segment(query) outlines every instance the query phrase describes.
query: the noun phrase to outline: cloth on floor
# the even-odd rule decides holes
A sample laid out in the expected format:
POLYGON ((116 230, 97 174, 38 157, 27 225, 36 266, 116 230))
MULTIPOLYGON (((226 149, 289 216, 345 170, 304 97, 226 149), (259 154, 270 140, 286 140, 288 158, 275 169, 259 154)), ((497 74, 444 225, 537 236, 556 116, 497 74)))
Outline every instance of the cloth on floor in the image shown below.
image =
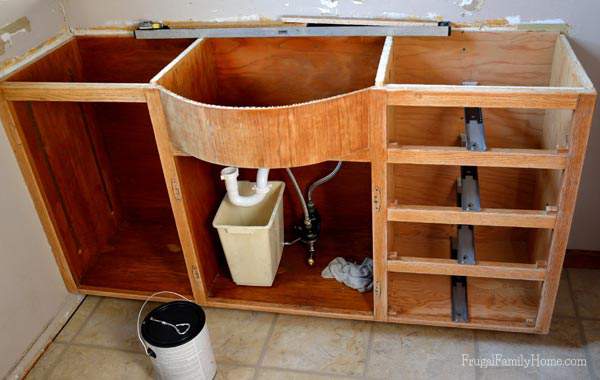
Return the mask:
POLYGON ((349 287, 357 290, 362 293, 372 290, 373 274, 373 262, 371 258, 365 258, 361 264, 352 263, 347 261, 341 257, 337 257, 330 262, 327 267, 324 268, 321 274, 323 278, 329 279, 334 278, 338 281, 349 287))

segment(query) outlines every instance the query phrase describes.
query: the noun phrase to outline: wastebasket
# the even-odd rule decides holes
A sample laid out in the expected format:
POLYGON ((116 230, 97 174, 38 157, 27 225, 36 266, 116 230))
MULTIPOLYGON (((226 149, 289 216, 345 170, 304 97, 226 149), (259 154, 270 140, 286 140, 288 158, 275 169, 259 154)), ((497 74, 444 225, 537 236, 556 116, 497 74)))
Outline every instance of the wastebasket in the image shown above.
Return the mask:
MULTIPOLYGON (((286 183, 272 180, 269 184, 270 191, 261 202, 256 205, 248 207, 236 206, 229 201, 227 196, 224 197, 213 221, 213 225, 218 231, 219 236, 233 281, 238 285, 259 286, 272 286, 279 264, 283 250, 284 234, 283 209, 283 195, 286 183)), ((247 195, 252 193, 252 183, 247 181, 239 181, 239 191, 241 195, 247 195)))

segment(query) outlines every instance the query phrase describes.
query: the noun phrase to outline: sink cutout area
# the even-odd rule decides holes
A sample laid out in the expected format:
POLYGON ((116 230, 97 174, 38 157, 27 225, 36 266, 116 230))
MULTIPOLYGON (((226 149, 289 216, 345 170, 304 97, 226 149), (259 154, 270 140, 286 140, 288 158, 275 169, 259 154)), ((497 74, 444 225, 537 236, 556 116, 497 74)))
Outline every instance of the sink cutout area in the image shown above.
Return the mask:
POLYGON ((160 81, 166 88, 188 99, 208 104, 235 107, 263 107, 291 105, 341 95, 373 86, 384 41, 384 37, 296 37, 294 38, 229 38, 204 40, 189 54, 195 58, 189 64, 194 67, 185 78, 180 78, 171 83, 160 81))

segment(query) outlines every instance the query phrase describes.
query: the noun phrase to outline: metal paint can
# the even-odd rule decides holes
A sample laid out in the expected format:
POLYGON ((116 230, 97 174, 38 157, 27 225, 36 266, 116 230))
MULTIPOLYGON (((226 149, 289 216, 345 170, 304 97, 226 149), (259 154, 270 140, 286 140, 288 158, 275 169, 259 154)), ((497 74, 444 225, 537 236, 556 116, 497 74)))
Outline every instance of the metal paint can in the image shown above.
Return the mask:
POLYGON ((212 380, 216 373, 216 364, 209 337, 205 313, 199 305, 188 301, 174 301, 162 305, 149 312, 140 325, 138 320, 140 339, 147 355, 151 358, 157 377, 162 380, 212 380))

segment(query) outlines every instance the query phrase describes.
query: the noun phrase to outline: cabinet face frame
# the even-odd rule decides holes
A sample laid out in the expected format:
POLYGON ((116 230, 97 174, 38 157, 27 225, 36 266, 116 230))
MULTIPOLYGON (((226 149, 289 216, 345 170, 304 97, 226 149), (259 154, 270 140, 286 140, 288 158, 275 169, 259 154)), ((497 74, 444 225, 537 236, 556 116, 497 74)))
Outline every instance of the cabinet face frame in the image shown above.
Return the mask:
MULTIPOLYGON (((423 84, 392 84, 394 73, 394 38, 386 37, 373 86, 361 90, 361 101, 370 104, 365 118, 368 122, 368 145, 345 156, 332 156, 327 159, 346 159, 371 163, 374 282, 374 308, 372 316, 341 314, 324 310, 300 310, 241 302, 209 302, 209 287, 202 278, 202 263, 198 261, 197 251, 202 248, 192 238, 189 209, 181 193, 177 157, 190 155, 173 147, 162 97, 167 93, 160 81, 180 66, 192 49, 203 42, 197 40, 147 83, 7 82, 0 82, 0 116, 28 186, 67 288, 74 292, 132 298, 146 298, 145 292, 110 290, 88 290, 80 288, 70 271, 59 233, 42 186, 30 157, 22 142, 22 133, 11 102, 19 101, 102 102, 135 102, 148 104, 162 166, 195 299, 199 303, 212 306, 347 318, 368 319, 472 328, 497 329, 526 332, 548 333, 570 229, 596 97, 594 88, 571 49, 565 36, 557 34, 549 86, 470 86, 423 84), (387 202, 392 173, 388 166, 399 163, 424 163, 446 165, 472 164, 473 157, 455 149, 441 148, 429 150, 418 147, 388 147, 387 131, 390 106, 516 108, 546 109, 552 127, 568 130, 569 149, 542 152, 493 150, 476 158, 476 165, 489 166, 500 158, 507 167, 522 167, 522 162, 533 162, 534 167, 562 170, 564 175, 559 188, 556 212, 552 214, 553 226, 548 258, 542 276, 536 267, 528 272, 541 284, 539 309, 534 326, 463 325, 423 320, 401 321, 388 315, 387 271, 398 271, 399 264, 387 256, 390 244, 389 223, 396 211, 387 202), (567 119, 563 114, 573 112, 567 119)), ((436 209, 436 222, 455 222, 456 215, 436 209)), ((418 220, 431 210, 417 210, 411 215, 418 220)), ((262 162, 245 161, 247 166, 259 166, 262 162)), ((511 223, 518 225, 524 222, 517 215, 511 223)), ((500 268, 504 276, 511 276, 509 268, 500 268)), ((548 218, 543 218, 543 228, 549 227, 548 218)), ((528 274, 515 273, 518 279, 528 274)))

